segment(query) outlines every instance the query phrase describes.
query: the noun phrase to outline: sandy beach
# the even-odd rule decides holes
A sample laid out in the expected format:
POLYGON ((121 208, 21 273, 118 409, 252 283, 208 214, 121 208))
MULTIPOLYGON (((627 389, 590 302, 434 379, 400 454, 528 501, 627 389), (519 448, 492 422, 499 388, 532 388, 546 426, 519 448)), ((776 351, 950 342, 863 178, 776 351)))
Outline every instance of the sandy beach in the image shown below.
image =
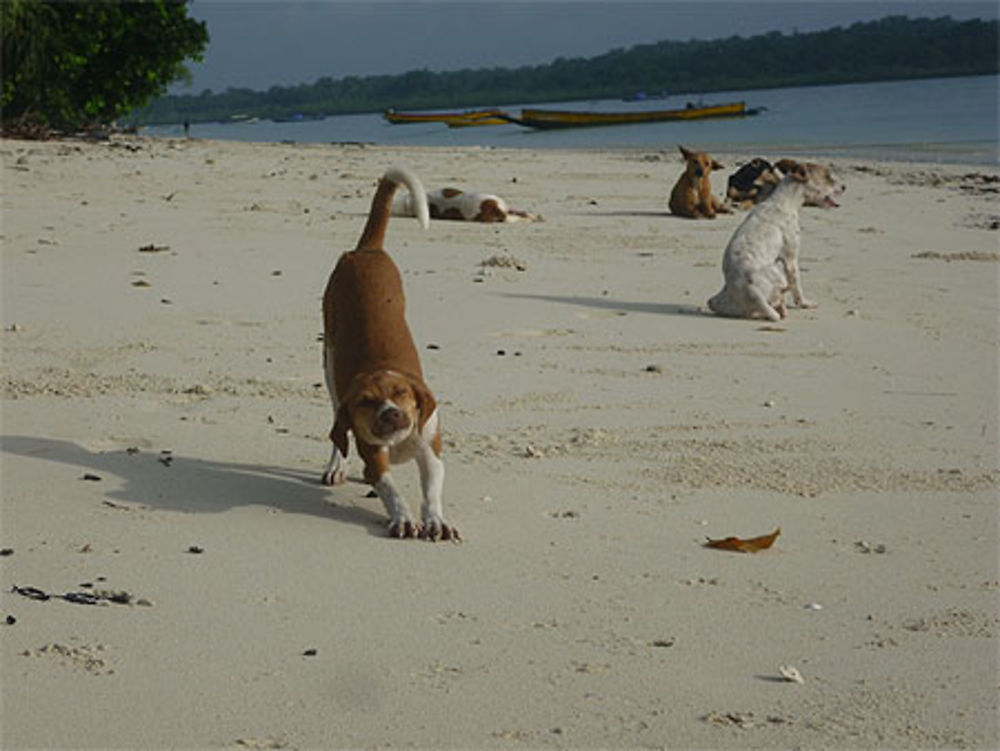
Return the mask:
MULTIPOLYGON (((802 210, 804 289, 820 305, 775 324, 713 317, 704 302, 721 287, 721 254, 743 213, 695 222, 667 214, 666 197, 683 166, 673 143, 660 150, 541 151, 276 144, 122 138, 103 143, 2 141, 2 507, 0 511, 0 745, 4 748, 324 748, 997 748, 998 736, 998 168, 841 159, 833 164, 848 188, 836 210, 802 210), (427 186, 493 191, 545 222, 490 225, 393 219, 386 241, 406 284, 409 321, 444 421, 445 515, 462 531, 463 544, 389 540, 383 508, 360 480, 361 464, 352 449, 348 484, 330 489, 318 483, 329 452, 330 408, 322 377, 320 297, 335 259, 357 242, 378 176, 395 163, 412 168, 427 186), (707 549, 705 539, 764 535, 781 527, 775 546, 752 555, 707 549), (802 683, 783 678, 782 666, 798 670, 802 683)), ((394 471, 412 506, 420 505, 413 464, 394 471)), ((729 169, 712 179, 721 196, 729 169)))

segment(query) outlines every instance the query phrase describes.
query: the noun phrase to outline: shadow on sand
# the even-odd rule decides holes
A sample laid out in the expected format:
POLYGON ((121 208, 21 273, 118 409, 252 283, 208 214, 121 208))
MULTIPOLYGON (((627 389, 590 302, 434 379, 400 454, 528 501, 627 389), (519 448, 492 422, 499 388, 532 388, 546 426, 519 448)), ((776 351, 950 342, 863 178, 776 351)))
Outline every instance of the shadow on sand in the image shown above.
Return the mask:
POLYGON ((288 513, 305 514, 363 527, 373 535, 384 536, 387 518, 366 508, 334 505, 329 498, 334 494, 349 495, 351 491, 368 487, 353 480, 338 489, 327 488, 319 482, 319 474, 263 465, 222 462, 130 449, 95 452, 69 441, 18 435, 0 437, 0 448, 4 453, 29 457, 80 469, 80 476, 91 474, 104 479, 112 475, 121 478, 125 484, 105 494, 109 500, 161 509, 199 513, 218 513, 242 506, 266 506, 288 513))
POLYGON ((529 299, 594 308, 603 310, 668 315, 680 315, 706 317, 715 317, 695 305, 667 303, 635 302, 615 300, 603 297, 565 296, 538 294, 516 293, 500 293, 505 297, 517 299, 529 299))

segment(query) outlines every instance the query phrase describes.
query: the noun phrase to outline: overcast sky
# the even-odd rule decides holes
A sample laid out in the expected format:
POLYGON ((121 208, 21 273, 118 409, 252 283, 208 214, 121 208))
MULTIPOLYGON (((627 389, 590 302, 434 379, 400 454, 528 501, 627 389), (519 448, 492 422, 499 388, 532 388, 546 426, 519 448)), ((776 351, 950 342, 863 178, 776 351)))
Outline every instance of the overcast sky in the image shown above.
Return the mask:
POLYGON ((312 83, 318 78, 391 74, 424 68, 435 71, 544 64, 558 57, 591 57, 613 49, 666 40, 711 39, 759 34, 774 30, 787 33, 819 30, 896 14, 913 17, 998 18, 997 2, 928 1, 845 2, 841 0, 800 0, 796 2, 760 2, 752 0, 677 2, 670 0, 580 2, 576 0, 464 0, 367 0, 351 2, 332 0, 194 0, 189 15, 207 22, 211 39, 203 63, 190 63, 193 84, 172 86, 171 93, 200 93, 204 88, 219 92, 233 86, 261 90, 277 85, 312 83))

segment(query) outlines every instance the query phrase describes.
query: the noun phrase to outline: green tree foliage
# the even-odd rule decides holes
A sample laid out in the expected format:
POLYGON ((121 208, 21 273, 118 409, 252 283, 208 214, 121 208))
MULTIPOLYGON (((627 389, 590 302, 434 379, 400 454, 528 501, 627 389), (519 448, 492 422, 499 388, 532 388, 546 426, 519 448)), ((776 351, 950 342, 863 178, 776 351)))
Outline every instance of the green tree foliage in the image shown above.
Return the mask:
POLYGON ((241 89, 160 98, 137 116, 142 123, 164 123, 203 120, 227 120, 236 115, 281 119, 296 115, 309 116, 378 111, 384 109, 452 108, 619 97, 639 91, 683 93, 998 73, 997 21, 956 21, 950 18, 914 19, 898 16, 812 33, 787 35, 777 32, 746 38, 737 36, 711 41, 663 42, 614 50, 593 58, 556 59, 548 65, 441 72, 418 70, 395 76, 348 77, 337 81, 325 76, 312 85, 273 87, 265 93, 241 89))
POLYGON ((108 123, 159 95, 171 81, 188 74, 182 63, 187 58, 198 60, 209 39, 205 23, 188 18, 186 0, 103 0, 99 2, 55 2, 51 0, 1 0, 0 5, 0 42, 2 49, 0 103, 4 128, 39 126, 67 130, 108 123))

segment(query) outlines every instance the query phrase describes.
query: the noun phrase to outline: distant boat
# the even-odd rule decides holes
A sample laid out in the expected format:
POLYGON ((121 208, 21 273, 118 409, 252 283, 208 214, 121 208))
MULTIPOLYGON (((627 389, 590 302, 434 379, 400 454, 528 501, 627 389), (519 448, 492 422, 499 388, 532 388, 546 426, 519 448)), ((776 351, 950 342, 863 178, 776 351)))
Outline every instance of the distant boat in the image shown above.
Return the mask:
POLYGON ((666 89, 660 92, 651 94, 643 91, 633 93, 622 98, 623 101, 628 102, 636 102, 652 100, 663 100, 669 98, 669 93, 666 89))
POLYGON ((548 129, 633 124, 664 121, 689 120, 726 117, 736 117, 757 114, 758 110, 748 110, 744 101, 715 105, 689 105, 683 109, 619 112, 570 111, 534 109, 521 109, 521 116, 517 118, 506 116, 507 120, 523 126, 539 129, 548 129))
POLYGON ((286 116, 280 116, 271 118, 273 122, 299 122, 323 120, 327 116, 322 114, 315 114, 293 113, 292 115, 286 116))
POLYGON ((453 128, 458 128, 484 126, 504 125, 510 122, 504 113, 499 111, 496 115, 484 113, 476 113, 472 115, 464 115, 452 118, 446 118, 444 121, 447 126, 453 128))
POLYGON ((498 109, 488 109, 453 112, 399 112, 390 108, 383 113, 384 119, 393 124, 408 124, 442 122, 454 127, 465 125, 501 124, 508 121, 498 117, 504 113, 498 109), (494 118, 498 122, 478 122, 482 120, 489 120, 494 118))

